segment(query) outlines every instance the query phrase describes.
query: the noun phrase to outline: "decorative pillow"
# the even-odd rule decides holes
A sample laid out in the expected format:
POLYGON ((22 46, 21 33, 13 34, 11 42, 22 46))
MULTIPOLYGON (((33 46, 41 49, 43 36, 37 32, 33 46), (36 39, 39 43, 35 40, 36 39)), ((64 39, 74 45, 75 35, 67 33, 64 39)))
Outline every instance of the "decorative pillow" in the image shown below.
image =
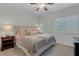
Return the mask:
POLYGON ((21 27, 18 29, 16 34, 21 35, 31 35, 42 34, 44 32, 40 30, 36 27, 32 27, 28 26, 30 27, 21 27))
POLYGON ((25 35, 27 35, 27 30, 25 30, 25 35))
POLYGON ((26 29, 25 31, 25 35, 30 35, 30 33, 29 29, 26 29))
POLYGON ((30 35, 36 35, 37 33, 37 29, 35 28, 31 28, 29 29, 30 35))
POLYGON ((21 35, 25 35, 25 28, 20 28, 19 31, 20 36, 21 35))

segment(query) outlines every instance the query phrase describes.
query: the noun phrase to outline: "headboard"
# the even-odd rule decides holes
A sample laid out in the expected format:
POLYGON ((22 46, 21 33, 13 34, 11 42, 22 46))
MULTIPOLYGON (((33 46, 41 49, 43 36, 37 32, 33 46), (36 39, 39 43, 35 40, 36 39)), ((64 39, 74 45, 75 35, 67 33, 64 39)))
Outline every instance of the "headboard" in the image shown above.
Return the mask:
POLYGON ((34 26, 17 26, 16 29, 16 35, 31 35, 42 34, 44 32, 40 30, 36 27, 34 26))

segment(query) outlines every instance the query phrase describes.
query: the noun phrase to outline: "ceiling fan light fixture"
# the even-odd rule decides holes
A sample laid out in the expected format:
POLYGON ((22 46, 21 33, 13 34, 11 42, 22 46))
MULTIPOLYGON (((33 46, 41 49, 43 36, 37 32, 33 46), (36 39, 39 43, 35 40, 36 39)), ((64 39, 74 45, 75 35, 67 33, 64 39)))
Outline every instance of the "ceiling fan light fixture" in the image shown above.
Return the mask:
POLYGON ((36 5, 36 11, 38 11, 40 9, 44 9, 46 12, 48 10, 47 5, 53 5, 55 3, 31 3, 29 4, 36 5))
POLYGON ((44 8, 46 12, 48 10, 45 6, 44 8))
POLYGON ((39 4, 39 8, 44 8, 45 6, 45 4, 39 4))
POLYGON ((36 8, 36 11, 40 10, 38 9, 40 8, 36 8))

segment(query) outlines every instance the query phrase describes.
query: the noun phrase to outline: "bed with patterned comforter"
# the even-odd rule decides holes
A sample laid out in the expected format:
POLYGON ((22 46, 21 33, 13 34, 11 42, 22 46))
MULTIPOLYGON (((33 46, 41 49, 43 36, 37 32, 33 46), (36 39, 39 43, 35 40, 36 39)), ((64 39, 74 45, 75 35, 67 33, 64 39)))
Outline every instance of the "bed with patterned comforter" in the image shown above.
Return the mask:
MULTIPOLYGON (((41 34, 37 35, 33 35, 27 36, 20 35, 22 36, 16 36, 16 44, 21 46, 26 49, 30 56, 31 55, 35 53, 42 48, 47 45, 51 42, 53 41, 53 45, 55 42, 55 37, 51 35, 47 34, 41 34)), ((22 49, 22 48, 21 47, 21 49, 22 49)))

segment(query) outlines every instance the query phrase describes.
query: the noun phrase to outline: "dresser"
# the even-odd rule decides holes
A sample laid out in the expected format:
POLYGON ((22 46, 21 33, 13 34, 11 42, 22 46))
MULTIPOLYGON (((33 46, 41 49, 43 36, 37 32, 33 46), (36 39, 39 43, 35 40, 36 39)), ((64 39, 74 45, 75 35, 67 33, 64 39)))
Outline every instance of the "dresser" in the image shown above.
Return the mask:
POLYGON ((4 37, 1 37, 1 51, 3 51, 7 49, 15 47, 14 46, 14 38, 15 40, 14 36, 8 36, 4 37))
POLYGON ((74 54, 75 56, 79 56, 79 37, 74 37, 75 40, 74 45, 74 54))

